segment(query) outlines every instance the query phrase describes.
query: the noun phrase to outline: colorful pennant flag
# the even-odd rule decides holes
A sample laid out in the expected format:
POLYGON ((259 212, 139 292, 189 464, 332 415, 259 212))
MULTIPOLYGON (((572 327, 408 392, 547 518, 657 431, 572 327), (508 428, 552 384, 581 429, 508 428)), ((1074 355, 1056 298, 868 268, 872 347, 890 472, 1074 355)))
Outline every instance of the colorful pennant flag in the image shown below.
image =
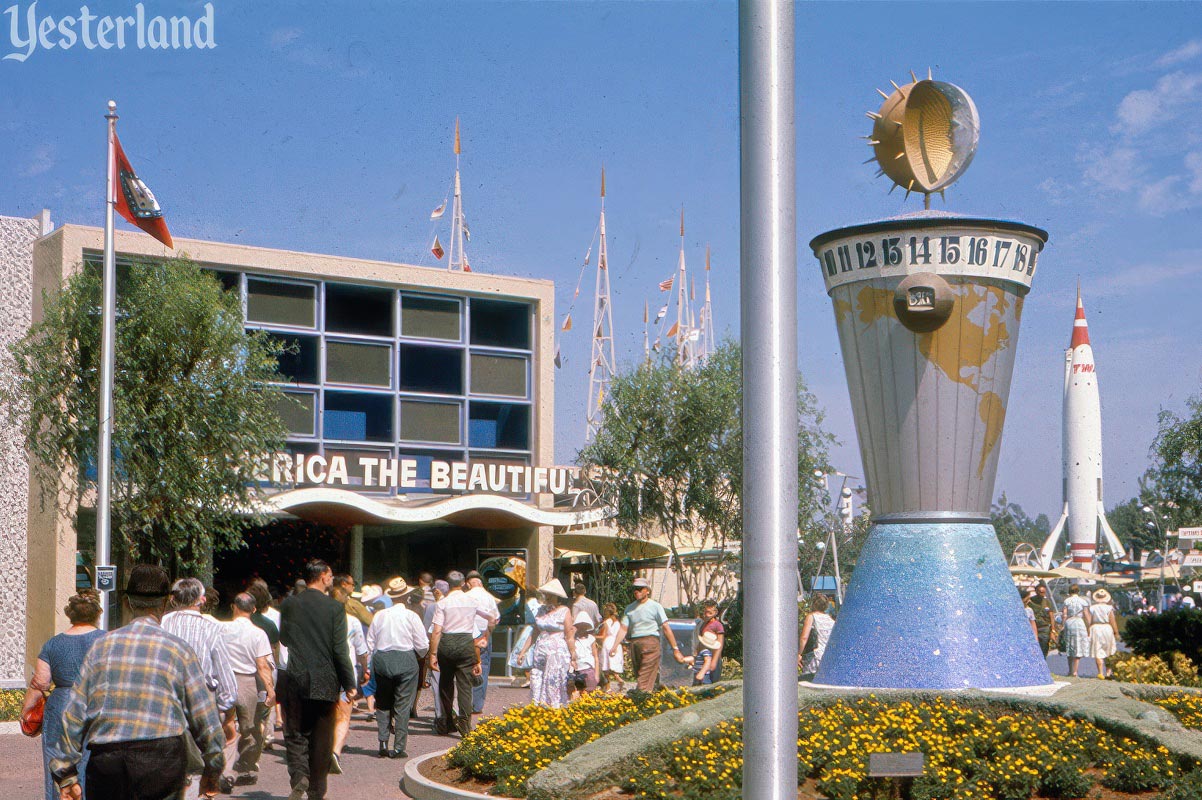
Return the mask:
POLYGON ((436 236, 433 244, 431 248, 431 251, 436 258, 440 260, 443 258, 445 252, 437 236, 436 236))
POLYGON ((554 366, 557 368, 562 368, 562 360, 560 350, 557 348, 554 358, 554 366))
POLYGON ((669 291, 672 289, 674 281, 674 276, 666 280, 660 282, 658 285, 659 290, 664 292, 669 291))
POLYGON ((462 218, 462 228, 466 241, 470 242, 471 237, 471 233, 467 223, 466 218, 462 218))
POLYGON ((572 323, 571 314, 569 313, 565 318, 562 327, 562 331, 568 331, 572 330, 572 323))
POLYGON ((444 199, 443 203, 431 212, 430 219, 432 221, 440 219, 444 215, 448 201, 444 199))
POLYGON ((588 249, 583 263, 586 266, 590 264, 591 258, 591 251, 592 245, 588 249))
POLYGON ((679 322, 675 322, 669 329, 666 334, 667 338, 671 338, 675 337, 679 329, 679 322))
POLYGON ((655 320, 657 324, 665 317, 668 311, 668 304, 666 304, 661 307, 657 313, 655 320))
POLYGON ((173 249, 173 241, 163 218, 163 213, 154 195, 146 184, 137 176, 124 152, 119 140, 114 132, 114 155, 116 180, 114 187, 114 208, 122 217, 168 247, 173 249))
POLYGON ((464 252, 462 260, 462 266, 464 271, 469 273, 473 271, 470 265, 468 258, 464 252))

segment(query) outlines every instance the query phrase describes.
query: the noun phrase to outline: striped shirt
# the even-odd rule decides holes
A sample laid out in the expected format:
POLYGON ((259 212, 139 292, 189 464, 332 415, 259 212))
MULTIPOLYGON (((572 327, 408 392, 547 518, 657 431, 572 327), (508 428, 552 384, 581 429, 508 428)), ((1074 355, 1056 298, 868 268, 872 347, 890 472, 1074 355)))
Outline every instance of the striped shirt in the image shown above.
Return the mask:
POLYGON ((198 657, 207 686, 215 692, 218 711, 223 712, 233 707, 236 700, 237 688, 225 640, 223 623, 202 615, 194 609, 184 609, 166 614, 162 619, 161 625, 164 630, 177 636, 190 645, 198 657))
POLYGON ((50 771, 61 788, 78 782, 77 774, 83 746, 89 745, 169 738, 189 733, 201 751, 207 774, 219 775, 224 765, 224 736, 212 692, 207 688, 197 655, 183 640, 165 631, 154 617, 139 617, 128 625, 106 635, 89 650, 63 712, 61 735, 53 742, 47 742, 52 757, 50 771))

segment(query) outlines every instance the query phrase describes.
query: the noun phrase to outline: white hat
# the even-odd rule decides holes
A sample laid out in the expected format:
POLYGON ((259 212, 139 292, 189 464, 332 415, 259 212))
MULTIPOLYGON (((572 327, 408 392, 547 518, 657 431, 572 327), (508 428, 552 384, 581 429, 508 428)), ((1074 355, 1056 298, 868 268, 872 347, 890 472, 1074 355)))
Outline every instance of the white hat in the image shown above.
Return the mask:
POLYGON ((1110 593, 1106 590, 1101 588, 1092 593, 1092 597, 1095 602, 1102 603, 1109 603, 1112 599, 1110 593))
POLYGON ((383 593, 380 586, 373 584, 363 585, 360 599, 362 603, 367 604, 379 598, 383 593))
POLYGON ((403 597, 413 590, 402 577, 397 576, 389 580, 386 591, 387 595, 392 599, 399 599, 403 597))
POLYGON ((561 582, 557 579, 553 579, 536 590, 544 594, 553 595, 566 601, 568 596, 561 582))
POLYGON ((698 643, 705 649, 713 650, 720 646, 720 642, 716 634, 711 631, 707 631, 698 636, 698 643))

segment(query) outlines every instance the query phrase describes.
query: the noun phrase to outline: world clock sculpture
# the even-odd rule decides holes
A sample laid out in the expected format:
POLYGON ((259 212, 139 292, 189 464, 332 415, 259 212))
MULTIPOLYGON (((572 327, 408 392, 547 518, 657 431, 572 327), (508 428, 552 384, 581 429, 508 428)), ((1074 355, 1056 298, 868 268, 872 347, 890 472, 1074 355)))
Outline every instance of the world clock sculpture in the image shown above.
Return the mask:
POLYGON ((975 153, 979 132, 977 109, 962 88, 929 78, 896 87, 876 113, 869 141, 882 173, 908 192, 923 192, 927 210, 825 232, 810 242, 835 311, 873 521, 814 683, 838 686, 882 688, 1009 688, 1047 685, 1052 682, 989 518, 1022 311, 1047 233, 1024 223, 928 210, 931 193, 941 192, 965 172, 975 153))

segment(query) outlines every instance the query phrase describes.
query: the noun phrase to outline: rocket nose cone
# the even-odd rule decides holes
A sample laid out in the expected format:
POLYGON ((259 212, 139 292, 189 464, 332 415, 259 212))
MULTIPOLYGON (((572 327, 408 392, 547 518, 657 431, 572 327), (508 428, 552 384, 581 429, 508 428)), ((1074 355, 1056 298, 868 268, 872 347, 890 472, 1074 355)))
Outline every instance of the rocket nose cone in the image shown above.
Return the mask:
POLYGON ((1071 348, 1075 348, 1081 345, 1090 343, 1086 318, 1081 298, 1078 295, 1075 317, 1073 327, 1071 343, 1071 348))

